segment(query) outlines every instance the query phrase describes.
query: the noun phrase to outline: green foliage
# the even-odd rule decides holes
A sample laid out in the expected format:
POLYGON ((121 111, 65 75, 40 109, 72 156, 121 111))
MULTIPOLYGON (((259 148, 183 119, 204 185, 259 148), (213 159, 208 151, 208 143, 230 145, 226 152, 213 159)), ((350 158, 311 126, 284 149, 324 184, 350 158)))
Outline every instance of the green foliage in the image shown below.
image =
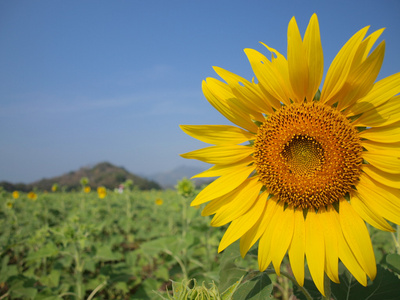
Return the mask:
POLYGON ((177 183, 176 188, 178 192, 178 194, 182 195, 184 197, 189 197, 193 195, 195 191, 195 184, 189 179, 185 177, 177 183))
MULTIPOLYGON (((0 197, 0 283, 0 299, 7 299, 149 299, 217 299, 224 300, 287 299, 294 294, 297 299, 321 299, 321 295, 311 280, 308 271, 303 289, 296 285, 286 258, 282 264, 281 277, 275 276, 272 268, 262 272, 257 271, 256 249, 252 249, 245 258, 240 257, 239 242, 230 245, 222 254, 217 254, 217 248, 225 229, 212 228, 209 224, 210 218, 201 216, 201 210, 188 206, 197 192, 190 188, 185 196, 174 191, 142 191, 126 188, 122 194, 110 192, 101 201, 95 191, 88 194, 80 192, 39 193, 36 201, 29 200, 26 194, 20 193, 19 199, 13 199, 11 194, 3 191, 0 197), (157 198, 163 199, 163 205, 154 204, 157 198), (13 204, 11 208, 6 205, 11 200, 13 204), (311 296, 305 296, 304 288, 311 296)), ((392 235, 369 227, 378 263, 378 273, 376 279, 365 287, 358 284, 345 269, 341 267, 340 278, 341 284, 331 284, 332 298, 337 299, 398 299, 400 283, 400 255, 396 255, 392 235)))
POLYGON ((167 294, 167 298, 160 294, 159 295, 162 299, 167 300, 231 300, 235 292, 241 281, 241 279, 235 283, 224 292, 221 294, 213 281, 208 289, 204 283, 200 287, 195 279, 190 280, 184 280, 181 282, 172 282, 172 296, 167 294))
POLYGON ((183 280, 183 268, 187 277, 199 276, 200 280, 212 281, 216 277, 214 271, 217 267, 216 253, 209 250, 216 248, 221 234, 210 235, 209 219, 200 216, 200 210, 188 207, 185 224, 197 224, 192 230, 182 237, 182 198, 174 191, 140 191, 133 189, 133 191, 125 190, 122 194, 109 192, 105 199, 99 200, 95 191, 87 194, 81 192, 71 193, 39 193, 36 201, 29 200, 26 194, 21 193, 18 199, 13 200, 13 206, 10 210, 6 205, 12 194, 6 193, 0 197, 0 296, 6 295, 7 299, 91 299, 126 299, 128 294, 133 299, 159 299, 153 290, 159 290, 162 294, 170 284, 170 279, 183 280), (154 201, 161 197, 164 201, 163 206, 157 206, 154 201), (185 250, 187 261, 182 261, 183 250, 185 250))

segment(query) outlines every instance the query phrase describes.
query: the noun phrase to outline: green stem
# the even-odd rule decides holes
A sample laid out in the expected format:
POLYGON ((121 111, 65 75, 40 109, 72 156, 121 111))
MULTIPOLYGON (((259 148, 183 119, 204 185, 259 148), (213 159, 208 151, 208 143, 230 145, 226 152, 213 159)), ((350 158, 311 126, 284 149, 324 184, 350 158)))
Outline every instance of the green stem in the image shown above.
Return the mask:
MULTIPOLYGON (((286 277, 287 278, 300 289, 301 292, 303 293, 307 300, 313 300, 313 299, 307 290, 302 286, 301 286, 298 284, 296 279, 292 276, 286 272, 280 272, 281 275, 286 277)), ((264 271, 267 274, 275 274, 277 273, 273 270, 268 270, 264 271)))
POLYGON ((126 224, 126 227, 125 230, 127 236, 130 232, 130 220, 132 219, 131 208, 131 203, 130 196, 127 192, 126 194, 126 202, 127 206, 126 211, 128 221, 129 220, 126 224))
POLYGON ((392 237, 395 245, 397 255, 398 254, 400 254, 400 229, 398 224, 396 227, 397 231, 396 229, 396 234, 393 232, 391 232, 392 237))
POLYGON ((76 282, 76 289, 77 299, 81 300, 82 298, 83 300, 83 276, 82 278, 83 267, 81 262, 80 255, 78 248, 78 246, 75 242, 75 257, 74 255, 75 260, 75 264, 76 282))
POLYGON ((91 300, 99 290, 103 288, 107 283, 107 281, 104 281, 104 282, 97 286, 91 293, 87 299, 87 300, 91 300))
POLYGON ((186 198, 182 196, 182 240, 183 245, 182 252, 183 263, 186 267, 187 263, 187 247, 186 243, 187 227, 188 223, 187 218, 187 203, 186 198))
POLYGON ((184 262, 177 256, 173 254, 170 250, 166 249, 162 250, 167 254, 171 256, 177 261, 180 266, 185 280, 188 280, 188 276, 186 268, 184 262))
POLYGON ((331 282, 327 275, 326 276, 326 272, 324 275, 325 279, 324 277, 324 289, 325 295, 322 299, 326 300, 330 300, 331 298, 331 282))

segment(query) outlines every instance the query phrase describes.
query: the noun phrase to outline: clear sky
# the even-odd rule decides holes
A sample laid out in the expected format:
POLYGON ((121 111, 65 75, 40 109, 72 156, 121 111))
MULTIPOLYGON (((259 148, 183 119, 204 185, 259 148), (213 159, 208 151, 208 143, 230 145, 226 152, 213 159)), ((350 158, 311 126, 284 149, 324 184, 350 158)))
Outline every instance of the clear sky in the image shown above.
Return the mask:
POLYGON ((217 77, 211 66, 219 66, 251 80, 253 74, 243 49, 253 48, 269 55, 258 42, 262 41, 286 55, 286 31, 291 17, 295 16, 303 35, 312 13, 316 12, 319 18, 325 62, 325 72, 336 54, 346 41, 358 30, 367 25, 373 30, 387 27, 381 39, 386 40, 386 53, 379 79, 400 71, 400 0, 369 1, 318 0, 314 1, 298 0, 252 0, 246 1, 226 0, 153 0, 139 1, 105 0, 66 1, 18 0, 0 2, 0 180, 15 182, 31 182, 46 177, 56 176, 81 167, 105 161, 124 167, 133 173, 146 175, 169 170, 181 165, 208 167, 198 162, 181 158, 177 155, 206 146, 180 131, 179 124, 229 124, 205 99, 201 90, 201 81, 208 77, 217 77))

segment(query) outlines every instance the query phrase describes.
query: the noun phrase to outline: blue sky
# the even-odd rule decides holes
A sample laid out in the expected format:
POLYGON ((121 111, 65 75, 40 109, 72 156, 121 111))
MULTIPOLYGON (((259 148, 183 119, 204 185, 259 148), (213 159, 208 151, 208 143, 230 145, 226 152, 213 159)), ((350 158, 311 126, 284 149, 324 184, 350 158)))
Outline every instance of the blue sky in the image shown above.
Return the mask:
POLYGON ((312 14, 316 12, 319 18, 325 61, 325 74, 330 63, 343 44, 358 30, 367 25, 373 30, 386 27, 382 39, 386 39, 386 53, 379 79, 400 71, 400 0, 368 1, 285 0, 279 1, 253 0, 247 1, 203 0, 93 1, 21 0, 0 2, 0 180, 15 182, 30 182, 105 161, 124 167, 133 173, 146 175, 169 170, 181 165, 208 167, 204 164, 180 158, 178 154, 206 146, 179 131, 179 124, 229 124, 205 99, 201 90, 201 81, 208 77, 217 77, 211 66, 219 66, 251 80, 253 74, 243 49, 253 48, 269 55, 258 42, 262 41, 286 55, 286 35, 288 22, 294 15, 303 34, 312 14))

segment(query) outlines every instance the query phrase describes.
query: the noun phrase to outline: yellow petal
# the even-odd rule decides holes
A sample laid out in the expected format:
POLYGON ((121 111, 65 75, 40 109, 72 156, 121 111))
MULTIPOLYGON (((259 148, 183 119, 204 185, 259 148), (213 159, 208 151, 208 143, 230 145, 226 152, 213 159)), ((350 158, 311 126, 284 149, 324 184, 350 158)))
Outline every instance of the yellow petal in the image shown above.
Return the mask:
MULTIPOLYGON (((293 91, 290 83, 289 74, 288 63, 285 57, 281 54, 275 49, 270 47, 264 43, 260 42, 263 45, 271 52, 274 54, 271 57, 271 63, 272 65, 282 77, 282 82, 280 83, 284 84, 284 87, 287 92, 289 99, 295 99, 296 97, 293 91)), ((278 99, 277 102, 273 102, 273 106, 276 110, 277 109, 281 107, 281 104, 278 99)))
MULTIPOLYGON (((340 259, 353 276, 355 277, 358 282, 364 286, 367 286, 367 281, 366 274, 360 265, 345 239, 342 232, 341 231, 338 235, 339 251, 339 257, 340 259)), ((338 226, 339 226, 340 229, 340 223, 338 226)))
POLYGON ((257 51, 252 49, 244 49, 246 54, 252 67, 254 73, 258 79, 259 83, 271 96, 275 98, 279 101, 286 104, 290 104, 289 97, 284 80, 282 76, 277 69, 275 65, 270 62, 266 57, 257 51))
POLYGON ((244 159, 232 164, 226 165, 220 165, 218 164, 212 167, 211 168, 193 176, 192 178, 211 177, 217 177, 225 175, 230 173, 235 172, 240 169, 251 164, 254 160, 251 156, 249 156, 244 159))
POLYGON ((278 276, 280 276, 280 266, 283 259, 285 255, 292 240, 294 232, 294 209, 288 206, 283 212, 281 216, 278 220, 278 223, 273 233, 271 243, 273 246, 271 249, 271 257, 273 265, 278 276))
POLYGON ((365 61, 355 68, 351 70, 344 86, 342 90, 336 97, 340 99, 338 107, 338 110, 343 110, 341 109, 346 108, 356 102, 360 98, 365 96, 373 87, 374 82, 379 74, 383 60, 385 49, 385 45, 384 40, 365 61))
POLYGON ((350 248, 344 237, 341 227, 338 214, 336 210, 328 207, 328 210, 330 210, 330 216, 329 221, 332 227, 336 229, 336 236, 338 240, 338 248, 339 258, 350 272, 362 285, 366 286, 367 282, 366 275, 364 271, 359 264, 356 258, 350 248))
POLYGON ((303 286, 304 282, 304 265, 305 243, 305 226, 303 213, 303 209, 296 209, 294 213, 294 231, 292 240, 288 251, 291 267, 294 275, 296 279, 300 286, 303 286))
POLYGON ((214 67, 215 72, 228 83, 234 94, 238 99, 240 99, 249 106, 256 109, 258 112, 270 114, 274 112, 267 98, 262 95, 256 87, 256 85, 237 75, 228 71, 218 67, 214 67))
POLYGON ((368 26, 359 31, 354 35, 349 40, 342 48, 336 56, 331 65, 327 73, 323 88, 321 94, 321 99, 322 103, 332 104, 340 99, 333 98, 340 90, 345 83, 351 67, 353 62, 353 60, 358 48, 368 29, 368 26))
POLYGON ((395 96, 390 99, 385 103, 373 109, 363 113, 360 117, 353 122, 353 126, 377 127, 386 126, 400 121, 400 96, 395 96))
POLYGON ((339 218, 343 233, 345 238, 347 242, 362 268, 371 279, 372 280, 376 277, 376 263, 374 254, 369 234, 364 222, 351 206, 346 200, 341 200, 339 206, 339 218))
POLYGON ((243 215, 235 220, 232 221, 221 240, 219 245, 218 252, 222 251, 231 244, 237 240, 241 237, 258 221, 262 214, 266 205, 267 201, 268 193, 262 193, 258 198, 250 209, 243 215))
POLYGON ((377 107, 381 105, 396 95, 400 93, 400 72, 376 82, 370 92, 364 97, 358 100, 354 105, 349 108, 347 115, 357 115, 368 111, 377 107))
POLYGON ((306 256, 309 269, 313 280, 316 286, 321 293, 325 296, 324 285, 325 254, 325 245, 323 232, 319 218, 315 215, 317 214, 313 209, 309 209, 306 217, 305 224, 305 236, 306 234, 305 244, 306 256))
POLYGON ((359 134, 361 138, 364 138, 372 141, 384 143, 393 143, 400 142, 400 122, 395 123, 388 126, 381 127, 368 129, 363 131, 359 134))
POLYGON ((284 225, 280 222, 282 219, 284 206, 282 202, 278 202, 276 206, 276 210, 264 232, 260 238, 258 246, 258 262, 260 271, 264 271, 268 267, 271 262, 272 258, 272 253, 275 245, 273 245, 272 240, 273 234, 276 227, 284 225))
POLYGON ((363 52, 361 57, 361 61, 364 61, 367 57, 370 51, 377 40, 383 32, 384 30, 384 28, 382 28, 372 33, 362 42, 366 44, 366 45, 363 52))
POLYGON ((380 183, 389 187, 400 189, 400 174, 392 174, 382 171, 372 165, 366 164, 364 165, 363 166, 363 171, 371 177, 373 178, 380 183))
POLYGON ((268 200, 264 210, 260 219, 256 222, 254 226, 244 234, 240 240, 240 251, 243 258, 248 251, 256 242, 265 231, 275 213, 277 207, 276 202, 277 201, 272 198, 268 200))
POLYGON ((368 150, 368 152, 370 152, 374 154, 386 155, 395 156, 400 156, 400 143, 380 143, 368 140, 362 140, 361 142, 362 146, 368 150))
POLYGON ((227 85, 213 78, 207 78, 207 82, 203 80, 202 86, 203 92, 206 98, 210 103, 216 109, 231 122, 251 132, 257 132, 258 128, 256 124, 251 120, 251 115, 248 111, 244 111, 238 107, 236 103, 232 101, 235 97, 232 93, 227 85))
POLYGON ((383 153, 374 153, 370 151, 364 151, 362 157, 369 163, 382 171, 394 174, 399 174, 400 172, 400 157, 398 156, 389 156, 390 154, 386 155, 383 153))
POLYGON ((308 101, 313 100, 314 97, 320 86, 323 74, 323 68, 324 64, 323 55, 323 51, 320 37, 320 33, 318 19, 316 14, 313 14, 311 18, 308 26, 305 33, 304 38, 304 45, 305 47, 308 65, 308 87, 306 97, 308 101))
POLYGON ((192 151, 181 155, 181 157, 189 159, 195 159, 200 160, 207 163, 214 164, 230 164, 235 163, 247 157, 252 154, 254 150, 253 147, 248 146, 236 145, 224 145, 220 146, 213 146, 192 151))
POLYGON ((240 189, 244 186, 246 181, 244 181, 241 185, 232 191, 226 194, 212 200, 205 206, 201 214, 203 216, 208 216, 214 214, 222 207, 232 202, 236 196, 240 193, 240 189))
POLYGON ((326 272, 329 278, 335 283, 339 283, 338 268, 339 259, 338 244, 337 231, 341 229, 335 228, 335 221, 332 219, 336 217, 334 215, 334 209, 331 204, 328 209, 322 208, 319 209, 319 213, 315 215, 319 220, 319 222, 322 226, 325 244, 325 254, 326 272))
POLYGON ((193 201, 192 200, 191 206, 196 206, 214 199, 222 196, 232 191, 245 181, 246 178, 254 171, 254 167, 245 167, 229 174, 222 176, 211 183, 199 193, 193 201))
POLYGON ((255 138, 255 135, 235 126, 223 125, 180 125, 180 128, 187 134, 197 139, 206 143, 218 145, 225 145, 240 144, 255 138))
POLYGON ((372 207, 367 206, 364 202, 360 200, 360 196, 356 193, 355 194, 351 196, 351 204, 355 211, 367 222, 373 226, 381 230, 393 232, 393 228, 389 225, 385 219, 381 217, 381 215, 375 211, 372 207))
POLYGON ((388 220, 397 224, 400 224, 400 190, 387 187, 382 185, 370 178, 365 174, 360 175, 360 180, 357 186, 357 194, 366 206, 372 210, 377 212, 381 216, 388 220))
POLYGON ((224 225, 234 220, 247 212, 254 203, 258 197, 261 189, 263 185, 259 180, 258 182, 258 177, 253 177, 246 180, 244 184, 240 187, 240 191, 234 199, 228 204, 220 208, 216 213, 211 222, 211 225, 216 227, 224 225))
POLYGON ((306 50, 303 44, 302 39, 294 16, 289 23, 287 35, 288 43, 288 47, 287 51, 289 72, 289 76, 292 88, 296 96, 295 102, 303 101, 306 97, 306 93, 308 88, 308 68, 306 50))

